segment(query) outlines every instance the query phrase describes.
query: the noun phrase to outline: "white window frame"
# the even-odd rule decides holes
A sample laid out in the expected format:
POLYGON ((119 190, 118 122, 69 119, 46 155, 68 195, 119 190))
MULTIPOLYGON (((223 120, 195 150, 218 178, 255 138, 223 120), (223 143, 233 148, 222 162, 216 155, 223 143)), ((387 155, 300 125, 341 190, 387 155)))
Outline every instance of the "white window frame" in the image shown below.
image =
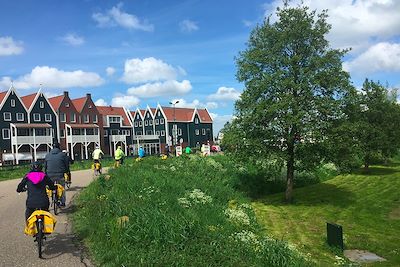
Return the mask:
POLYGON ((16 105, 15 99, 11 99, 10 102, 11 107, 15 107, 16 105))
POLYGON ((138 121, 135 121, 135 122, 134 126, 137 127, 138 127, 138 121))
POLYGON ((153 124, 153 120, 149 120, 149 126, 152 126, 153 124))
POLYGON ((66 122, 66 114, 61 112, 59 118, 60 116, 60 122, 66 122))
POLYGON ((159 125, 159 119, 155 119, 155 125, 159 125))
POLYGON ((177 133, 178 131, 178 136, 181 136, 182 134, 182 129, 180 128, 178 128, 178 129, 177 133))
POLYGON ((157 130, 156 133, 156 135, 160 136, 160 131, 157 130))
POLYGON ((206 134, 206 129, 203 128, 202 131, 202 135, 205 136, 206 134))
POLYGON ((165 130, 161 130, 161 136, 165 136, 165 130))
POLYGON ((33 121, 38 122, 41 120, 41 114, 39 113, 33 113, 33 121), (37 116, 39 117, 36 117, 37 116))
POLYGON ((3 120, 6 121, 11 121, 12 119, 11 112, 4 112, 3 115, 3 120), (6 116, 7 114, 9 117, 8 119, 6 116))
POLYGON ((200 135, 200 133, 199 129, 195 129, 195 133, 196 135, 200 135))
POLYGON ((70 121, 72 122, 76 122, 76 114, 73 112, 71 112, 70 115, 70 121))
POLYGON ((160 124, 164 124, 164 118, 161 118, 160 120, 160 124))
POLYGON ((159 110, 158 112, 158 116, 160 116, 161 115, 159 110))
POLYGON ((40 101, 39 104, 40 108, 43 109, 44 109, 44 101, 40 101))
POLYGON ((47 122, 51 122, 52 120, 51 114, 45 114, 45 121, 47 122))
POLYGON ((65 104, 65 107, 69 107, 70 105, 67 101, 65 104))
POLYGON ((148 120, 145 120, 145 126, 148 126, 148 120))
POLYGON ((142 127, 143 123, 142 125, 142 121, 139 121, 139 127, 142 127))
POLYGON ((147 112, 147 118, 151 117, 150 116, 149 112, 148 114, 147 112))
POLYGON ((6 140, 10 139, 10 129, 6 128, 2 129, 2 137, 5 141, 6 140), (7 133, 8 137, 4 137, 7 135, 4 133, 7 133))
POLYGON ((16 113, 16 120, 19 121, 24 121, 24 113, 16 113), (19 115, 21 115, 21 118, 19 118, 19 115))
POLYGON ((84 117, 84 123, 89 123, 90 119, 90 118, 89 114, 85 114, 84 117))
POLYGON ((94 114, 93 119, 93 123, 98 123, 98 115, 96 114, 94 114))
POLYGON ((199 124, 199 119, 197 118, 195 118, 195 124, 199 124))

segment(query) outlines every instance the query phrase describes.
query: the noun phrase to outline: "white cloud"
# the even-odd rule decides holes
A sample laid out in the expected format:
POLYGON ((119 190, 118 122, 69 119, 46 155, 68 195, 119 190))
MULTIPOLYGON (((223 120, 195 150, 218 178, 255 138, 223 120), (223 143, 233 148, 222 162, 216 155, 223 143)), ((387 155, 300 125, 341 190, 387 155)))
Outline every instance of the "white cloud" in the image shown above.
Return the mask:
POLYGON ((112 106, 118 106, 122 107, 131 108, 137 106, 140 102, 140 101, 137 97, 129 95, 120 95, 122 96, 117 96, 112 99, 112 106))
MULTIPOLYGON (((338 0, 334 1, 322 0, 304 0, 304 4, 310 7, 311 11, 315 9, 319 12, 324 9, 328 9, 328 21, 332 26, 331 32, 329 33, 328 38, 333 46, 341 48, 348 47, 352 47, 354 52, 358 52, 366 48, 370 42, 372 38, 381 41, 399 34, 400 22, 400 1, 394 0, 338 0)), ((275 12, 277 6, 282 6, 282 0, 275 0, 270 4, 265 5, 266 10, 265 15, 267 16, 275 12)), ((292 6, 298 6, 302 0, 293 0, 288 3, 292 6)), ((275 22, 276 16, 274 15, 270 18, 275 22)))
POLYGON ((216 137, 218 133, 224 126, 228 121, 232 121, 233 117, 233 115, 219 115, 215 113, 211 113, 210 111, 210 116, 212 117, 213 121, 213 128, 214 136, 216 137))
POLYGON ((353 60, 349 62, 345 62, 343 65, 344 69, 353 73, 369 74, 381 71, 389 72, 393 72, 400 71, 400 44, 382 42, 372 46, 353 60))
MULTIPOLYGON (((71 71, 65 71, 50 67, 46 66, 36 66, 30 73, 20 77, 14 80, 14 87, 18 89, 27 89, 40 87, 41 85, 46 88, 60 88, 81 87, 98 86, 102 85, 104 81, 97 73, 91 72, 85 72, 81 70, 71 71)), ((8 88, 11 83, 11 77, 2 77, 0 84, 8 84, 8 88)))
POLYGON ((185 73, 183 69, 179 67, 177 69, 161 60, 150 57, 142 60, 137 58, 129 59, 125 61, 124 73, 121 79, 125 82, 129 84, 140 83, 152 81, 168 80, 172 80, 176 79, 177 75, 185 73))
POLYGON ((218 106, 218 104, 214 102, 211 102, 203 103, 197 99, 193 100, 192 102, 188 102, 184 99, 180 98, 182 99, 173 99, 172 102, 180 101, 176 104, 176 107, 189 108, 199 108, 216 109, 218 106))
POLYGON ((61 38, 64 42, 72 46, 79 46, 85 43, 85 42, 84 38, 75 34, 71 33, 70 33, 68 34, 67 34, 61 38))
POLYGON ((115 72, 116 71, 115 68, 111 67, 107 67, 106 70, 107 76, 112 76, 115 72))
POLYGON ((124 28, 140 30, 147 31, 154 31, 154 26, 145 21, 141 21, 137 16, 127 13, 121 10, 122 6, 122 3, 117 4, 119 5, 113 7, 105 13, 95 13, 91 16, 97 23, 98 27, 107 27, 120 26, 124 28))
POLYGON ((96 99, 95 104, 97 106, 108 106, 108 103, 103 99, 101 98, 97 100, 96 99))
POLYGON ((22 45, 22 42, 18 41, 14 41, 12 37, 0 37, 0 56, 4 56, 17 55, 22 53, 24 49, 22 45))
POLYGON ((163 82, 149 83, 136 87, 132 87, 128 89, 128 95, 135 95, 143 98, 147 98, 159 96, 165 96, 182 95, 188 93, 192 88, 190 81, 186 80, 179 82, 175 80, 168 80, 163 82))
POLYGON ((234 101, 240 98, 241 93, 235 89, 233 88, 223 87, 219 87, 216 93, 208 96, 208 99, 212 100, 223 101, 234 101))
POLYGON ((243 25, 246 27, 253 27, 254 23, 254 22, 247 20, 242 20, 243 25))
POLYGON ((195 22, 190 20, 184 20, 180 22, 179 25, 182 32, 186 32, 191 33, 189 32, 197 31, 199 28, 195 22))

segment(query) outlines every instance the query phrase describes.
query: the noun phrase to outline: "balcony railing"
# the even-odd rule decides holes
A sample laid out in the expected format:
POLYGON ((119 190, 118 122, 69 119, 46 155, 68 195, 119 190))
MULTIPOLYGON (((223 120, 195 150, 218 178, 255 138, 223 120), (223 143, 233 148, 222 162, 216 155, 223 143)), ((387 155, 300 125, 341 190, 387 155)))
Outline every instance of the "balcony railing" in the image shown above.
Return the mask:
POLYGON ((52 137, 53 136, 13 136, 15 137, 11 137, 14 144, 50 144, 53 142, 52 137))
POLYGON ((68 143, 77 143, 94 142, 99 142, 99 136, 97 135, 71 135, 66 137, 68 143))
POLYGON ((150 140, 159 139, 159 135, 134 135, 133 138, 135 140, 139 139, 140 140, 150 140))
POLYGON ((110 135, 109 138, 110 136, 110 141, 113 142, 125 142, 126 140, 126 135, 110 135))

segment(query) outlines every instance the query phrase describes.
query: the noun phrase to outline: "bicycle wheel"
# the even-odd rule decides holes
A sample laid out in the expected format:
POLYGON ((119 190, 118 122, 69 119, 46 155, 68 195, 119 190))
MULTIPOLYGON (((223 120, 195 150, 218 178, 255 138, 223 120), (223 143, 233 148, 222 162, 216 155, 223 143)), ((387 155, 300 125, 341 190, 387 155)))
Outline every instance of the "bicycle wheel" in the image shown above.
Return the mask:
POLYGON ((57 195, 57 193, 53 191, 53 196, 52 201, 54 213, 56 216, 58 213, 58 199, 56 193, 57 195))
POLYGON ((37 232, 36 238, 38 249, 38 254, 39 258, 42 258, 42 254, 43 236, 43 219, 38 219, 37 224, 38 234, 37 232))

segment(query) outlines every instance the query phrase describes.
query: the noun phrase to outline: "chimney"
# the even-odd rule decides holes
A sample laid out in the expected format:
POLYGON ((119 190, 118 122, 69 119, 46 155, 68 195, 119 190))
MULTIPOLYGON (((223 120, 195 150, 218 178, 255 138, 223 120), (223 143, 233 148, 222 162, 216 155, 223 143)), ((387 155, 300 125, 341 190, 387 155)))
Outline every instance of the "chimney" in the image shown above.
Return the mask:
POLYGON ((87 93, 86 96, 89 100, 91 98, 91 94, 89 93, 87 93))
POLYGON ((68 97, 69 95, 68 91, 65 91, 63 92, 64 96, 68 97))

